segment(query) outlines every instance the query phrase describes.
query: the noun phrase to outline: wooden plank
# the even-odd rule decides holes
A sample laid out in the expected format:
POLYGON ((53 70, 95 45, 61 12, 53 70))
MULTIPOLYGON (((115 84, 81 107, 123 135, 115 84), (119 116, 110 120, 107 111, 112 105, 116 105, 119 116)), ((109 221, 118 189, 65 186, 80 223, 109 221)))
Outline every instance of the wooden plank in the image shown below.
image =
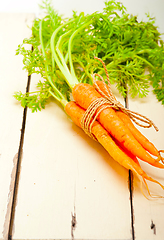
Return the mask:
MULTIPOLYGON (((164 209, 164 200, 156 200, 150 201, 143 197, 139 189, 139 183, 135 178, 134 185, 133 203, 134 209, 134 219, 135 233, 136 239, 162 239, 164 235, 164 225, 163 221, 164 209)), ((158 149, 164 149, 164 143, 163 139, 164 133, 164 111, 163 107, 161 103, 157 102, 155 95, 154 96, 151 92, 146 99, 140 100, 130 100, 130 109, 139 112, 144 115, 150 118, 159 128, 159 132, 155 132, 154 128, 148 129, 139 128, 140 131, 151 140, 158 149)), ((163 169, 158 169, 149 165, 146 163, 141 162, 141 165, 147 174, 159 181, 160 183, 164 184, 163 169)), ((152 190, 152 193, 157 193, 164 196, 163 189, 159 186, 153 183, 149 183, 150 190, 152 190)))
MULTIPOLYGON (((159 240, 163 239, 164 233, 163 215, 164 213, 164 204, 163 200, 154 201, 150 201, 144 198, 140 191, 139 184, 135 177, 134 184, 133 202, 134 216, 134 222, 135 238, 136 240, 145 239, 159 239, 159 240)), ((164 149, 164 140, 163 142, 164 126, 163 124, 164 120, 164 110, 162 105, 156 99, 155 95, 150 92, 149 96, 141 100, 137 99, 130 99, 129 108, 135 111, 139 112, 153 120, 160 130, 157 134, 154 129, 147 129, 139 128, 155 145, 159 149, 164 149)), ((133 3, 133 7, 128 4, 128 10, 134 13, 139 13, 139 19, 144 19, 144 13, 149 12, 152 16, 156 18, 156 24, 162 34, 164 32, 163 17, 164 2, 160 0, 156 2, 146 0, 142 1, 138 1, 133 3), (140 8, 140 11, 138 11, 137 4, 140 8)), ((146 163, 141 162, 142 168, 151 176, 159 181, 164 185, 163 170, 158 169, 154 168, 146 163)), ((163 195, 163 190, 155 184, 148 183, 150 188, 154 192, 163 195)))
MULTIPOLYGON (((28 111, 27 117, 22 166, 18 197, 18 204, 16 209, 15 230, 13 234, 13 238, 30 239, 70 239, 74 236, 75 238, 94 239, 131 239, 131 220, 129 196, 128 181, 128 172, 123 168, 111 159, 101 146, 96 142, 90 139, 79 128, 74 125, 56 102, 52 101, 45 110, 37 113, 32 113, 28 111), (119 231, 116 230, 119 226, 119 231)), ((31 80, 35 86, 35 75, 31 80)))
POLYGON ((31 21, 34 15, 32 14, 6 14, 1 13, 0 16, 0 50, 1 54, 0 63, 1 68, 0 75, 1 82, 0 95, 1 96, 0 107, 1 116, 0 123, 0 166, 0 184, 1 188, 0 199, 0 238, 2 238, 4 230, 4 234, 6 233, 8 224, 8 220, 10 212, 10 205, 7 209, 8 200, 12 193, 12 188, 11 177, 13 177, 14 172, 15 168, 15 164, 17 160, 17 154, 19 146, 20 137, 20 133, 22 122, 23 110, 19 108, 17 103, 13 96, 14 91, 19 88, 19 89, 24 91, 26 87, 27 74, 21 70, 23 66, 22 61, 22 57, 15 57, 15 51, 18 45, 18 44, 22 42, 23 38, 30 36, 30 32, 27 26, 31 21), (4 220, 6 215, 6 221, 4 220), (5 224, 5 229, 3 228, 5 224))

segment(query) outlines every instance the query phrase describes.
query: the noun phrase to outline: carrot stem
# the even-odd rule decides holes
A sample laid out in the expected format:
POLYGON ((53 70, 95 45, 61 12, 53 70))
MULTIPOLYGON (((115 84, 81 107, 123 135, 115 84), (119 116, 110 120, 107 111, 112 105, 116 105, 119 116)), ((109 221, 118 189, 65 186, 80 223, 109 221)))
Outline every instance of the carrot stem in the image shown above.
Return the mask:
POLYGON ((75 73, 73 64, 72 59, 72 52, 71 54, 72 47, 72 43, 74 38, 82 29, 86 27, 92 23, 92 21, 90 21, 84 24, 80 27, 74 31, 69 40, 68 45, 68 53, 69 59, 70 71, 73 76, 76 77, 76 74, 75 73))
MULTIPOLYGON (((68 22, 58 27, 53 33, 51 37, 50 45, 51 47, 52 54, 56 63, 58 66, 60 70, 64 76, 66 81, 70 87, 71 89, 78 83, 79 83, 77 79, 78 78, 73 77, 71 74, 65 61, 63 55, 59 49, 60 48, 56 49, 57 43, 55 46, 55 39, 58 32, 64 27, 68 24, 68 22), (58 57, 57 55, 58 52, 58 57), (57 50, 57 54, 56 52, 57 50)), ((72 20, 68 21, 70 22, 74 21, 72 20)))
MULTIPOLYGON (((49 67, 47 63, 47 60, 46 62, 45 60, 45 64, 46 76, 49 82, 56 94, 53 94, 56 100, 57 100, 63 104, 62 102, 66 101, 65 100, 64 96, 61 93, 56 86, 55 86, 51 77, 48 73, 49 71, 49 67), (57 97, 58 96, 60 97, 57 97)), ((44 45, 42 35, 42 25, 43 19, 40 21, 39 34, 41 46, 41 49, 44 57, 45 59, 46 61, 46 56, 44 45)), ((52 96, 52 91, 49 90, 49 91, 51 94, 52 96)))

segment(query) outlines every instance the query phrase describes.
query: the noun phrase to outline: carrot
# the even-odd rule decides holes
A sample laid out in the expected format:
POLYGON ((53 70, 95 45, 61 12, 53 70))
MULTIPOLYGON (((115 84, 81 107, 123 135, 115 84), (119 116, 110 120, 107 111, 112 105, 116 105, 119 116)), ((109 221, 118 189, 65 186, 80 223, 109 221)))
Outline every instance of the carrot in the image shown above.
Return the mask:
MULTIPOLYGON (((128 116, 128 115, 121 111, 117 111, 117 110, 115 111, 117 115, 124 123, 129 129, 138 142, 142 145, 142 147, 146 150, 151 154, 158 157, 159 155, 159 153, 155 146, 136 128, 128 116)), ((106 83, 104 87, 104 82, 97 80, 96 83, 102 92, 106 94, 106 87, 109 92, 110 90, 110 89, 108 85, 106 83)))
POLYGON ((155 147, 153 143, 152 143, 137 129, 134 125, 130 119, 124 112, 120 111, 116 111, 116 113, 120 118, 126 125, 129 129, 138 142, 151 154, 158 157, 159 155, 157 148, 155 147))
POLYGON ((140 164, 136 156, 135 156, 129 151, 119 144, 117 140, 114 140, 119 148, 134 162, 136 163, 132 165, 134 166, 135 171, 131 171, 136 174, 139 179, 141 184, 140 189, 141 187, 141 191, 146 198, 148 198, 144 193, 143 191, 142 182, 143 181, 146 187, 148 193, 150 197, 155 198, 159 198, 163 197, 159 195, 153 195, 151 194, 148 186, 146 180, 153 182, 159 185, 164 189, 164 187, 161 183, 147 175, 146 172, 144 172, 140 165, 140 164))
MULTIPOLYGON (((157 181, 153 179, 146 175, 146 174, 142 169, 139 164, 137 158, 135 157, 130 153, 128 151, 126 152, 117 144, 116 143, 109 134, 101 125, 97 120, 93 124, 91 129, 92 133, 98 141, 107 151, 114 160, 127 169, 130 170, 136 174, 139 178, 141 181, 141 177, 145 183, 145 179, 149 180, 158 184, 164 189, 164 186, 157 181)), ((81 122, 83 117, 85 113, 85 110, 72 101, 69 101, 65 107, 65 112, 69 115, 74 123, 81 128, 81 122)), ((150 195, 150 193, 149 188, 147 186, 147 190, 150 195)))
MULTIPOLYGON (((130 131, 120 118, 117 116, 115 110, 110 107, 108 107, 99 113, 97 119, 104 128, 115 138, 127 149, 133 154, 135 155, 142 160, 156 167, 163 168, 164 168, 164 165, 160 163, 146 152, 146 151, 141 145, 134 137, 130 131)), ((89 84, 83 83, 75 85, 72 92, 73 96, 73 97, 77 104, 81 106, 82 108, 87 109, 92 102, 97 99, 102 97, 94 88, 94 87, 89 84)))
MULTIPOLYGON (((122 152, 119 147, 116 147, 117 145, 113 139, 110 136, 106 130, 102 127, 98 121, 95 121, 92 127, 92 132, 96 138, 114 159, 122 165, 127 168, 128 164, 128 160, 127 162, 125 156, 122 152)), ((83 117, 85 113, 85 110, 72 101, 69 101, 65 107, 65 109, 66 113, 70 116, 74 123, 81 128, 82 128, 81 122, 83 117)), ((129 170, 130 168, 130 164, 128 168, 129 170)))

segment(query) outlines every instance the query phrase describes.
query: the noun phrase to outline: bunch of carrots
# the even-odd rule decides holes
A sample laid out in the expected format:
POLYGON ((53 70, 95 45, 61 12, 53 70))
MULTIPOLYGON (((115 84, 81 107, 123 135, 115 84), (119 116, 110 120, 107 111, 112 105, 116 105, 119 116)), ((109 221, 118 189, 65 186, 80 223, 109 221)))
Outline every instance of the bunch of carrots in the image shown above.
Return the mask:
MULTIPOLYGON (((164 150, 158 151, 156 148, 140 131, 136 128, 127 114, 120 110, 116 110, 111 106, 107 105, 104 109, 104 105, 101 105, 96 111, 93 117, 97 116, 91 124, 89 134, 94 134, 91 137, 95 138, 107 151, 113 158, 116 161, 121 165, 127 169, 130 170, 138 176, 141 182, 143 181, 146 186, 148 192, 150 196, 152 196, 150 192, 147 184, 145 180, 148 180, 158 184, 164 189, 164 186, 157 181, 147 175, 142 169, 139 163, 138 159, 142 160, 156 167, 160 168, 164 168, 164 160, 160 154, 164 150), (150 156, 153 155, 154 157, 150 156)), ((82 125, 83 118, 87 111, 94 101, 101 99, 106 92, 110 93, 109 85, 102 81, 97 80, 94 86, 84 83, 80 83, 75 86, 72 91, 73 97, 75 101, 71 101, 66 104, 65 109, 66 112, 71 118, 76 125, 85 130, 82 125), (96 89, 97 84, 99 91, 96 89), (102 96, 101 93, 105 93, 102 96)))
MULTIPOLYGON (((93 81, 88 83, 81 82, 77 77, 75 65, 72 58, 72 48, 75 43, 74 40, 83 29, 86 33, 86 27, 92 23, 92 18, 84 19, 79 25, 80 17, 79 15, 79 19, 76 19, 77 24, 72 30, 68 24, 74 20, 59 24, 54 31, 51 36, 46 36, 49 40, 45 43, 43 29, 46 17, 41 20, 38 25, 39 33, 37 37, 38 44, 35 45, 39 50, 36 52, 35 48, 30 52, 32 57, 32 51, 36 53, 40 54, 38 60, 38 66, 44 66, 43 76, 46 82, 39 83, 40 92, 23 94, 19 92, 15 94, 16 99, 21 101, 23 107, 32 107, 37 105, 39 110, 38 100, 51 96, 52 96, 62 105, 64 110, 70 117, 75 124, 81 128, 92 138, 100 143, 107 151, 114 160, 127 169, 130 170, 138 176, 141 182, 145 184, 148 194, 152 197, 147 184, 146 180, 159 184, 164 189, 163 185, 154 179, 148 176, 142 169, 138 160, 141 160, 146 162, 157 168, 164 168, 164 158, 160 155, 164 150, 158 150, 135 126, 129 116, 129 112, 117 101, 111 91, 109 77, 105 65, 101 59, 95 57, 95 61, 99 60, 103 65, 106 73, 107 81, 105 81, 98 75, 102 79, 97 81, 96 73, 91 74, 93 81), (67 97, 71 92, 73 99, 72 101, 67 97)), ((148 121, 152 126, 154 124, 148 120, 148 121)), ((34 64, 34 59, 30 62, 34 64)), ((28 66, 30 65, 28 61, 28 66)))

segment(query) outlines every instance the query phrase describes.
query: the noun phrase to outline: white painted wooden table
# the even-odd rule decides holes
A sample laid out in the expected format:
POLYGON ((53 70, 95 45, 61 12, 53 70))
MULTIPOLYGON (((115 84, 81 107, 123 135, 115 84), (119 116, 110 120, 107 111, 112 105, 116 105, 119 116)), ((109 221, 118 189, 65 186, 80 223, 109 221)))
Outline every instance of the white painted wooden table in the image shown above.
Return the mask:
MULTIPOLYGON (((100 145, 87 137, 79 128, 75 126, 55 102, 51 102, 45 109, 37 113, 25 112, 12 96, 16 90, 26 91, 27 75, 22 69, 22 58, 15 55, 15 50, 25 37, 30 37, 30 31, 27 27, 35 16, 32 9, 28 8, 28 14, 23 8, 22 13, 13 13, 15 8, 10 9, 10 13, 5 13, 5 7, 0 16, 0 94, 0 110, 1 114, 0 123, 0 228, 0 239, 8 239, 9 234, 15 239, 111 239, 127 240, 131 239, 144 240, 164 240, 164 201, 149 201, 141 195, 139 184, 135 176, 132 182, 132 201, 130 201, 129 178, 129 172, 115 162, 100 145), (17 197, 17 201, 15 205, 15 216, 12 231, 9 233, 11 206, 10 201, 12 200, 14 173, 18 155, 20 155, 21 164, 17 197), (21 140, 24 133, 24 141, 21 140)), ((157 134, 153 129, 145 130, 141 129, 148 138, 154 142, 158 149, 164 149, 164 108, 151 93, 146 99, 129 99, 129 108, 144 114, 154 121, 160 130, 157 134)), ((142 18, 144 13, 148 10, 157 16, 157 22, 163 32, 163 1, 156 1, 155 6, 153 1, 133 1, 124 0, 123 2, 130 12, 137 14, 142 18)), ((56 8, 63 14, 69 15, 72 9, 90 12, 103 9, 103 1, 95 1, 91 0, 85 1, 71 1, 61 0, 55 3, 56 8)), ((142 163, 144 170, 164 184, 164 172, 142 163)), ((164 195, 162 190, 154 184, 149 184, 150 188, 164 195)), ((37 76, 31 76, 31 90, 37 81, 37 76)), ((34 6, 35 1, 29 1, 29 6, 34 6)), ((123 104, 123 99, 117 96, 123 104)))

